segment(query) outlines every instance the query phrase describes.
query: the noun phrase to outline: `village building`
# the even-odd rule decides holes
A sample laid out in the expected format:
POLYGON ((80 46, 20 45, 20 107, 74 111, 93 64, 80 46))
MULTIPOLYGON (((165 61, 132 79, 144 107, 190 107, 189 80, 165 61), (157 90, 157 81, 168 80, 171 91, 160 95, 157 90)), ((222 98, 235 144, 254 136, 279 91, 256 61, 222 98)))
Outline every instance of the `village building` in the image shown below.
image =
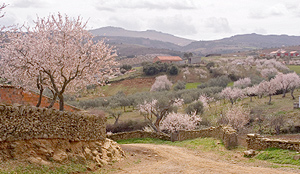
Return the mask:
POLYGON ((192 57, 188 58, 188 62, 186 63, 191 64, 200 64, 201 62, 201 57, 199 56, 197 57, 192 57))

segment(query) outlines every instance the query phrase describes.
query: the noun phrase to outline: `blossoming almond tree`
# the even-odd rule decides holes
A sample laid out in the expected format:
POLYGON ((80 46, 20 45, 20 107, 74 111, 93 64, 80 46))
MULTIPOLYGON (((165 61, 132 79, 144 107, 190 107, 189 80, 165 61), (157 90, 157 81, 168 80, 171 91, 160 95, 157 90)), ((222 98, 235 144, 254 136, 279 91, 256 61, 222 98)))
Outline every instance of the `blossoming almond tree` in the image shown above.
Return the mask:
MULTIPOLYGON (((295 89, 298 85, 299 87, 300 81, 300 77, 294 72, 292 73, 287 74, 279 73, 277 74, 274 79, 275 83, 277 83, 279 84, 281 89, 283 89, 283 96, 281 97, 285 97, 286 92, 290 89, 295 89)), ((294 98, 292 92, 291 94, 294 100, 294 98)))
POLYGON ((180 99, 164 100, 159 101, 155 99, 147 103, 146 101, 138 106, 141 113, 148 114, 144 117, 149 121, 151 125, 150 125, 155 131, 160 132, 160 124, 163 119, 171 112, 173 111, 174 107, 180 107, 182 106, 184 102, 183 99, 180 99), (153 114, 156 118, 153 124, 152 122, 152 118, 149 118, 149 114, 153 114))
POLYGON ((173 113, 169 113, 162 121, 160 125, 160 130, 165 130, 169 132, 175 132, 181 130, 192 130, 196 128, 201 120, 202 120, 199 116, 195 114, 191 115, 185 114, 176 113, 172 112, 173 113))
MULTIPOLYGON (((73 92, 82 88, 89 84, 101 84, 103 81, 103 75, 111 72, 112 66, 116 64, 114 58, 116 54, 112 48, 105 44, 103 40, 94 43, 92 34, 85 30, 86 25, 79 16, 75 19, 59 14, 57 16, 51 15, 46 18, 38 18, 35 22, 35 27, 22 27, 7 33, 8 42, 5 42, 3 46, 2 46, 4 54, 3 59, 10 65, 24 66, 26 72, 34 76, 40 73, 40 72, 47 77, 49 88, 53 90, 59 99, 60 110, 64 110, 64 99, 63 95, 66 91, 73 92)), ((35 78, 30 78, 31 80, 35 78)))
POLYGON ((268 104, 271 104, 271 98, 273 94, 275 94, 278 89, 280 89, 279 84, 275 82, 273 78, 271 81, 265 81, 261 82, 258 86, 258 93, 261 93, 266 96, 269 96, 269 100, 268 104))
POLYGON ((237 99, 241 99, 245 97, 244 91, 242 89, 236 88, 227 87, 220 92, 220 96, 231 101, 232 106, 237 99))

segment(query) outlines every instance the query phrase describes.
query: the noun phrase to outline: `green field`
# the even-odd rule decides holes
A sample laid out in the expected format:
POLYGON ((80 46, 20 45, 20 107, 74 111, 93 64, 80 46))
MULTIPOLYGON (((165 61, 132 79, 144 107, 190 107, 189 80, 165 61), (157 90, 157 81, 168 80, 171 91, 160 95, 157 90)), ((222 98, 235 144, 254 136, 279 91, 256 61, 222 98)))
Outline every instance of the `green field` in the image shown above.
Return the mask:
POLYGON ((300 74, 300 66, 298 65, 288 65, 287 67, 291 70, 297 72, 295 73, 300 74))
POLYGON ((186 85, 186 89, 190 89, 197 88, 197 86, 201 84, 200 82, 196 82, 194 83, 187 83, 186 85))

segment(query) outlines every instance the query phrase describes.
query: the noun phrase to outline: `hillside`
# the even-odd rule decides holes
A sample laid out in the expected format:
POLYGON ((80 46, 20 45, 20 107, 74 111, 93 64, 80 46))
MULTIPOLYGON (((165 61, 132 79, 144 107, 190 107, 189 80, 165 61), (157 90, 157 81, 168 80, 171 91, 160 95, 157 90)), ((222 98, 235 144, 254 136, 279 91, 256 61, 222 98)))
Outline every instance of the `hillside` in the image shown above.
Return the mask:
POLYGON ((139 31, 134 31, 126 30, 122 28, 116 27, 105 27, 97 29, 91 30, 90 31, 91 33, 97 36, 107 36, 105 37, 111 36, 126 37, 141 38, 153 40, 156 40, 164 42, 168 42, 172 43, 176 45, 183 46, 187 45, 193 41, 188 39, 177 37, 173 35, 156 31, 155 30, 139 31))
POLYGON ((295 46, 300 45, 300 36, 276 35, 262 35, 253 33, 249 34, 236 35, 231 37, 218 40, 204 41, 195 41, 178 37, 168 34, 152 30, 142 31, 132 31, 121 28, 113 27, 105 27, 90 31, 96 36, 95 39, 100 39, 104 38, 108 39, 108 43, 116 47, 120 56, 125 56, 153 54, 160 54, 181 55, 185 52, 192 52, 198 55, 204 55, 214 53, 224 54, 242 52, 260 49, 273 48, 279 48, 283 46, 295 46))
POLYGON ((210 41, 199 41, 193 42, 190 44, 184 47, 183 48, 184 51, 195 52, 200 52, 204 54, 215 53, 229 53, 241 51, 245 51, 257 49, 269 48, 276 47, 289 46, 300 45, 300 36, 277 35, 262 35, 256 34, 251 34, 238 35, 218 40, 210 41))

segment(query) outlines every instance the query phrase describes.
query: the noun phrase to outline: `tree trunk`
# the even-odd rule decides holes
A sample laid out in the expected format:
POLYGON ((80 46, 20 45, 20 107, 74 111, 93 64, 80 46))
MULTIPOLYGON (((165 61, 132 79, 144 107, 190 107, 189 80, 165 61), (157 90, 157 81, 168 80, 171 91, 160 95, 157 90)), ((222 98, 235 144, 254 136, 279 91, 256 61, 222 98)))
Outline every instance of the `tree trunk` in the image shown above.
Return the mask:
POLYGON ((295 98, 293 94, 295 89, 296 88, 292 88, 291 91, 291 95, 293 99, 294 101, 295 99, 295 98))
POLYGON ((60 111, 64 111, 64 98, 62 94, 58 94, 59 102, 59 109, 60 111))
POLYGON ((252 96, 250 96, 250 102, 252 102, 252 96))
POLYGON ((269 103, 267 104, 271 105, 271 95, 269 95, 269 103))
POLYGON ((39 107, 41 104, 43 91, 45 89, 41 88, 40 89, 40 90, 38 102, 36 105, 36 107, 39 107))
POLYGON ((160 130, 159 126, 160 122, 162 119, 162 117, 160 116, 158 117, 157 118, 154 125, 155 125, 155 126, 157 130, 157 132, 160 132, 160 130))
POLYGON ((53 97, 50 104, 47 108, 52 108, 54 106, 57 96, 56 92, 55 94, 54 92, 53 97))
POLYGON ((284 89, 283 92, 282 98, 283 97, 284 98, 286 94, 286 91, 288 90, 284 89))

